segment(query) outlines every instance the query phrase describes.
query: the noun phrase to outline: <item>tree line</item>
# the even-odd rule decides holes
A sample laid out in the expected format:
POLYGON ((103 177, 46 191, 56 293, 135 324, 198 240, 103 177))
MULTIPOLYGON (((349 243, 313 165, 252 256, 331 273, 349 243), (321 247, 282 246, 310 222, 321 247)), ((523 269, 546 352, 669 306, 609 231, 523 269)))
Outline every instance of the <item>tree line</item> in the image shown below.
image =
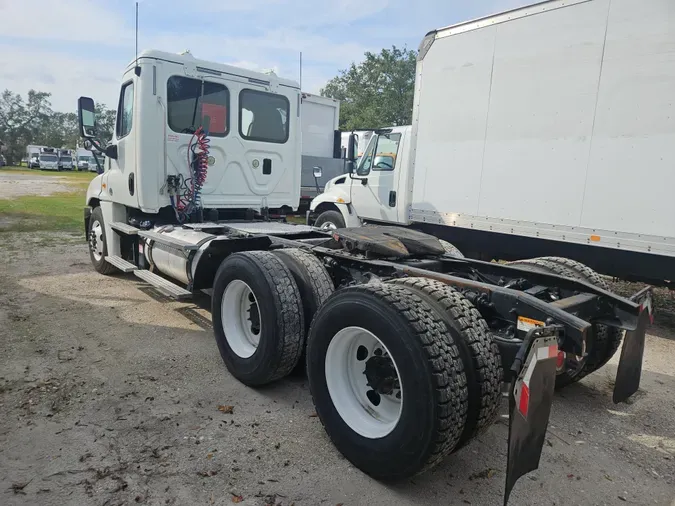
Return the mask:
MULTIPOLYGON (((417 51, 393 47, 377 53, 366 52, 364 61, 339 72, 338 76, 331 79, 321 91, 321 95, 341 100, 340 129, 345 131, 411 124, 417 51)), ((58 112, 51 110, 50 93, 31 90, 25 99, 19 94, 6 89, 0 97, 0 139, 4 144, 3 152, 9 164, 16 164, 24 157, 26 146, 30 144, 74 148, 80 140, 76 112, 58 112)), ((109 109, 103 104, 96 104, 96 115, 102 139, 112 139, 115 121, 115 110, 109 109)))
MULTIPOLYGON (((10 165, 16 165, 24 158, 27 145, 42 145, 52 147, 74 149, 80 141, 77 112, 61 112, 53 111, 50 101, 51 93, 30 90, 25 100, 20 94, 7 89, 0 94, 0 140, 3 146, 2 152, 10 165)), ((112 138, 115 120, 115 110, 109 109, 103 104, 96 104, 96 115, 103 138, 108 139, 112 138)))

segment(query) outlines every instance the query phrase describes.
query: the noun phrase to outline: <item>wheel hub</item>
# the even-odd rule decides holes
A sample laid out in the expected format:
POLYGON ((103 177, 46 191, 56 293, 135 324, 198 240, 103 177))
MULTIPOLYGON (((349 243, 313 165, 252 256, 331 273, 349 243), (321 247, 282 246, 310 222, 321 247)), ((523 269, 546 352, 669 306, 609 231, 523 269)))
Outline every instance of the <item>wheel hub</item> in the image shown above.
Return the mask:
POLYGON ((366 361, 364 374, 366 375, 367 385, 380 395, 393 395, 395 388, 400 388, 398 385, 398 379, 394 365, 390 358, 382 356, 381 350, 377 349, 374 355, 366 361))

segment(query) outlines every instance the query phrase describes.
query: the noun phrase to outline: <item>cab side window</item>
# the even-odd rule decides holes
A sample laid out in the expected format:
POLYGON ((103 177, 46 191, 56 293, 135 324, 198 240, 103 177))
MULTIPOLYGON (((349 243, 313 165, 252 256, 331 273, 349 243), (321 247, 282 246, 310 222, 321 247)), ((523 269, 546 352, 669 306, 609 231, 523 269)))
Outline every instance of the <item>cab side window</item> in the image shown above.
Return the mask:
POLYGON ((116 129, 116 136, 118 140, 129 134, 132 128, 133 114, 134 90, 133 82, 129 82, 122 87, 117 114, 116 129))
POLYGON ((285 96, 249 89, 243 89, 239 95, 239 133, 242 138, 248 140, 283 144, 287 142, 289 135, 289 125, 290 105, 288 100, 285 96))
POLYGON ((230 97, 228 88, 222 84, 203 80, 179 76, 173 76, 168 79, 167 86, 167 104, 168 124, 173 132, 192 134, 201 126, 207 131, 210 136, 219 137, 225 137, 229 132, 229 103, 230 97))
POLYGON ((396 159, 401 136, 398 132, 393 134, 385 134, 383 135, 379 136, 372 169, 374 171, 393 171, 395 166, 396 159))

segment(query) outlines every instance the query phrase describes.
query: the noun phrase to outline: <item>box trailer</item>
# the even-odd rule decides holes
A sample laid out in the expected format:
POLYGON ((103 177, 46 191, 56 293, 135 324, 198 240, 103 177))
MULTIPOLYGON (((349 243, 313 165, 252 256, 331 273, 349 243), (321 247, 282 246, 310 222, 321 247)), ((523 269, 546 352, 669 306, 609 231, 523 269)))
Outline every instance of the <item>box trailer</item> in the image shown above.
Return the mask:
POLYGON ((412 126, 381 132, 351 177, 337 179, 311 207, 316 218, 328 211, 350 226, 377 221, 411 225, 452 242, 471 257, 511 259, 552 254, 577 259, 606 274, 668 285, 675 277, 675 202, 670 195, 675 184, 675 51, 675 12, 671 0, 555 0, 430 32, 421 43, 417 65, 412 126), (373 165, 373 158, 397 149, 394 167, 373 165))

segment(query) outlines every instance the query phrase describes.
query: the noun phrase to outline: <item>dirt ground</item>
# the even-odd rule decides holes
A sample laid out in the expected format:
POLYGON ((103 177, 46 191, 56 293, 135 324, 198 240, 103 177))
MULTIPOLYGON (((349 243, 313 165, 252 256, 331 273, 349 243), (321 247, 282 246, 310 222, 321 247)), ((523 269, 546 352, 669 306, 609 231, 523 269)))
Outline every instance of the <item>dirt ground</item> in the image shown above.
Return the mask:
MULTIPOLYGON (((506 455, 507 421, 503 417, 484 435, 430 472, 398 485, 384 484, 370 479, 348 463, 332 445, 315 415, 305 378, 299 374, 262 389, 249 389, 232 378, 224 367, 209 325, 208 297, 189 303, 168 302, 130 275, 100 276, 90 266, 86 246, 77 235, 49 233, 38 235, 0 233, 0 444, 0 505, 117 505, 128 504, 225 505, 235 503, 246 505, 498 505, 502 499, 506 455)), ((511 505, 675 505, 675 329, 656 326, 648 337, 642 388, 628 404, 614 405, 610 400, 616 361, 581 382, 557 394, 539 470, 519 482, 512 496, 511 505)))
POLYGON ((55 193, 72 191, 71 187, 68 183, 67 178, 55 176, 19 174, 9 173, 0 173, 0 199, 14 198, 28 195, 47 196, 55 193))

